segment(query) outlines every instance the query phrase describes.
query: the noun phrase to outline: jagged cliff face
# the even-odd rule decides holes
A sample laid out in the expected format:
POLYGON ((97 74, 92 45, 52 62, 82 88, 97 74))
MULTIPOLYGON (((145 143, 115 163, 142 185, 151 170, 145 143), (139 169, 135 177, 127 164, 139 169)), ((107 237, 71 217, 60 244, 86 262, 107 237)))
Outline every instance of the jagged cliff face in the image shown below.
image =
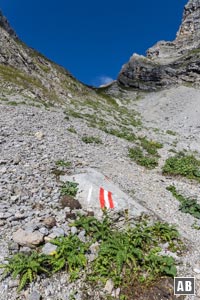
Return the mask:
POLYGON ((128 63, 123 66, 118 78, 119 83, 127 87, 138 88, 144 90, 155 90, 160 88, 177 84, 191 84, 200 85, 200 0, 190 0, 184 9, 183 19, 175 41, 169 42, 161 41, 151 48, 147 50, 147 54, 146 57, 135 54, 131 57, 128 63))
POLYGON ((0 25, 4 30, 8 32, 11 37, 16 38, 17 38, 17 36, 14 30, 13 30, 5 16, 3 15, 1 11, 0 12, 0 25))
POLYGON ((177 35, 176 41, 177 45, 181 48, 193 48, 199 48, 200 44, 200 39, 199 41, 200 35, 200 1, 198 0, 190 0, 186 6, 185 6, 182 24, 177 35))

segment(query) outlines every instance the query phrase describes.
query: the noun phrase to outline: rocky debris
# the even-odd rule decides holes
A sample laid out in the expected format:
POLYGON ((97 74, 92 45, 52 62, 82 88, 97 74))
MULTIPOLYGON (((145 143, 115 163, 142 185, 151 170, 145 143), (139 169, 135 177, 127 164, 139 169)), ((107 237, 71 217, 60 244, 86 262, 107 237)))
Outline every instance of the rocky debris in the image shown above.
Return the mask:
POLYGON ((118 82, 123 86, 136 88, 149 91, 156 90, 166 87, 183 83, 194 84, 199 87, 200 83, 200 53, 199 48, 200 44, 199 40, 200 34, 200 2, 195 0, 190 0, 185 7, 181 26, 177 34, 177 38, 171 42, 167 42, 163 41, 159 42, 154 46, 147 50, 147 55, 146 57, 135 54, 130 58, 129 62, 122 67, 118 77, 118 82))
POLYGON ((41 244, 44 240, 44 235, 38 231, 30 232, 28 232, 22 229, 18 229, 13 235, 13 238, 14 242, 15 242, 22 246, 27 246, 31 248, 32 248, 41 244))

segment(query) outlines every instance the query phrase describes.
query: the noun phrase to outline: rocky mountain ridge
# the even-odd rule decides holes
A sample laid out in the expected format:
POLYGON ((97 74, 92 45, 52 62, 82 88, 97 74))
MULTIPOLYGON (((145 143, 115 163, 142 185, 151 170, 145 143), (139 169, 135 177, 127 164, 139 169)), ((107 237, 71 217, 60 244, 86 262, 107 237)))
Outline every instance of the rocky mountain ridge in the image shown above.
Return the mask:
POLYGON ((200 80, 200 45, 199 41, 200 31, 200 4, 198 0, 190 0, 184 9, 183 20, 175 40, 171 42, 167 42, 163 41, 159 42, 154 46, 147 50, 147 54, 146 57, 135 54, 130 58, 129 62, 122 67, 118 77, 118 82, 126 87, 138 88, 144 90, 156 90, 174 85, 183 84, 199 86, 200 80))
POLYGON ((10 25, 7 19, 0 10, 0 26, 6 30, 9 34, 11 37, 16 39, 17 37, 17 35, 13 29, 10 25))

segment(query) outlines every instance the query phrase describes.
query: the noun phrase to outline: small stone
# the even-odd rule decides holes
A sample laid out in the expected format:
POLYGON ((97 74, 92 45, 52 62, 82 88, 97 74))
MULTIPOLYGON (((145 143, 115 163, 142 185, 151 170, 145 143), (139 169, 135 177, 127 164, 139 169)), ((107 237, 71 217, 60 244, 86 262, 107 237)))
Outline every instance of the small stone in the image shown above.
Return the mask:
POLYGON ((42 139, 44 136, 43 132, 40 131, 35 133, 35 137, 39 140, 43 140, 42 139))
POLYGON ((18 229, 13 235, 13 240, 17 243, 22 246, 27 246, 31 248, 32 248, 40 244, 44 241, 44 235, 42 234, 38 231, 32 232, 28 232, 22 229, 18 229))
POLYGON ((118 299, 119 299, 120 294, 121 290, 122 289, 118 288, 117 289, 113 291, 112 296, 118 299))
POLYGON ((87 211, 87 216, 94 216, 94 212, 92 211, 87 211))
POLYGON ((84 230, 83 230, 78 234, 78 238, 83 242, 87 241, 86 240, 86 236, 85 238, 86 231, 84 230))
POLYGON ((40 203, 34 203, 32 206, 33 209, 38 210, 39 210, 39 211, 44 209, 44 206, 40 203))
POLYGON ((21 247, 20 250, 20 252, 25 253, 30 253, 32 251, 30 247, 21 247))
POLYGON ((12 220, 15 220, 13 221, 18 220, 19 220, 27 218, 28 217, 24 214, 17 212, 14 216, 12 220))
POLYGON ((52 255, 52 253, 53 253, 57 250, 57 246, 50 243, 46 243, 42 249, 42 253, 48 255, 52 255))
POLYGON ((78 200, 77 200, 72 197, 68 195, 64 195, 66 196, 62 196, 60 200, 60 205, 61 203, 62 208, 69 207, 71 210, 76 209, 81 209, 82 207, 78 200))
POLYGON ((11 288, 18 287, 19 283, 19 280, 10 280, 8 284, 8 287, 11 288))
POLYGON ((52 230, 52 234, 56 236, 55 237, 65 236, 65 230, 64 232, 63 228, 59 227, 54 227, 52 230))
POLYGON ((43 227, 39 229, 39 232, 46 236, 50 233, 49 232, 47 228, 45 227, 43 227))
POLYGON ((106 293, 111 294, 113 290, 114 286, 114 284, 112 280, 110 278, 109 281, 108 279, 104 288, 105 292, 108 292, 106 293))
POLYGON ((28 296, 28 300, 41 300, 41 296, 38 291, 34 291, 28 296))
POLYGON ((15 165, 19 164, 19 163, 21 160, 20 156, 18 155, 16 155, 13 160, 13 162, 15 165))
POLYGON ((10 197, 10 199, 13 203, 14 202, 19 199, 19 195, 14 195, 10 197))
POLYGON ((44 225, 48 228, 53 228, 56 224, 56 219, 53 217, 48 217, 43 220, 44 225))
POLYGON ((5 172, 6 174, 7 168, 5 167, 1 167, 0 169, 0 173, 4 174, 5 172))
POLYGON ((12 214, 7 212, 5 213, 0 213, 0 219, 2 220, 7 219, 12 216, 12 214))
POLYGON ((71 234, 75 235, 78 231, 78 229, 76 227, 72 226, 71 229, 71 234))
POLYGON ((66 212, 66 220, 71 219, 71 220, 75 220, 76 218, 76 214, 72 212, 66 212))
POLYGON ((27 224, 25 228, 25 231, 29 233, 31 233, 38 229, 38 225, 33 223, 29 223, 31 224, 27 224))
POLYGON ((4 226, 5 225, 5 221, 1 220, 0 221, 0 226, 4 226))
POLYGON ((44 237, 45 242, 48 242, 56 238, 57 236, 54 234, 53 233, 49 234, 49 235, 44 237))
POLYGON ((88 256, 88 260, 89 262, 93 262, 97 257, 97 255, 93 254, 89 254, 88 256))
POLYGON ((19 246, 18 243, 12 242, 10 242, 9 246, 8 244, 8 249, 12 251, 17 250, 19 250, 19 246))
POLYGON ((200 269, 196 268, 194 268, 193 271, 198 274, 200 274, 200 269))
POLYGON ((92 255, 93 254, 97 254, 99 250, 99 244, 100 243, 96 242, 92 244, 89 249, 92 255))

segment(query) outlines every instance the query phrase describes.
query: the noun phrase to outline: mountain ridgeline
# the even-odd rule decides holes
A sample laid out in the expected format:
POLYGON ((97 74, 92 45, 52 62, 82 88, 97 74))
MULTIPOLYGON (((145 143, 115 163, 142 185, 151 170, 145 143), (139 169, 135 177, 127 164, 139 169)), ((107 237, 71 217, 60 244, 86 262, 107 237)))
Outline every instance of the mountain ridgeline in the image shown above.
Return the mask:
MULTIPOLYGON (((189 0, 188 4, 184 7, 183 20, 175 40, 170 42, 161 41, 147 50, 146 56, 134 54, 126 64, 122 68, 118 75, 117 82, 113 83, 114 87, 118 86, 120 88, 126 87, 141 90, 150 91, 181 84, 195 86, 199 86, 200 82, 200 22, 200 2, 197 0, 189 0)), ((7 78, 14 88, 16 81, 16 73, 19 73, 17 85, 21 84, 24 89, 24 84, 21 79, 26 73, 26 85, 30 85, 28 94, 32 96, 48 99, 56 99, 55 101, 62 103, 66 102, 71 91, 76 94, 93 91, 77 81, 68 71, 52 62, 36 51, 28 47, 18 39, 17 35, 1 12, 0 13, 0 76, 5 82, 7 78), (16 68, 14 73, 12 79, 12 68, 16 68)))

